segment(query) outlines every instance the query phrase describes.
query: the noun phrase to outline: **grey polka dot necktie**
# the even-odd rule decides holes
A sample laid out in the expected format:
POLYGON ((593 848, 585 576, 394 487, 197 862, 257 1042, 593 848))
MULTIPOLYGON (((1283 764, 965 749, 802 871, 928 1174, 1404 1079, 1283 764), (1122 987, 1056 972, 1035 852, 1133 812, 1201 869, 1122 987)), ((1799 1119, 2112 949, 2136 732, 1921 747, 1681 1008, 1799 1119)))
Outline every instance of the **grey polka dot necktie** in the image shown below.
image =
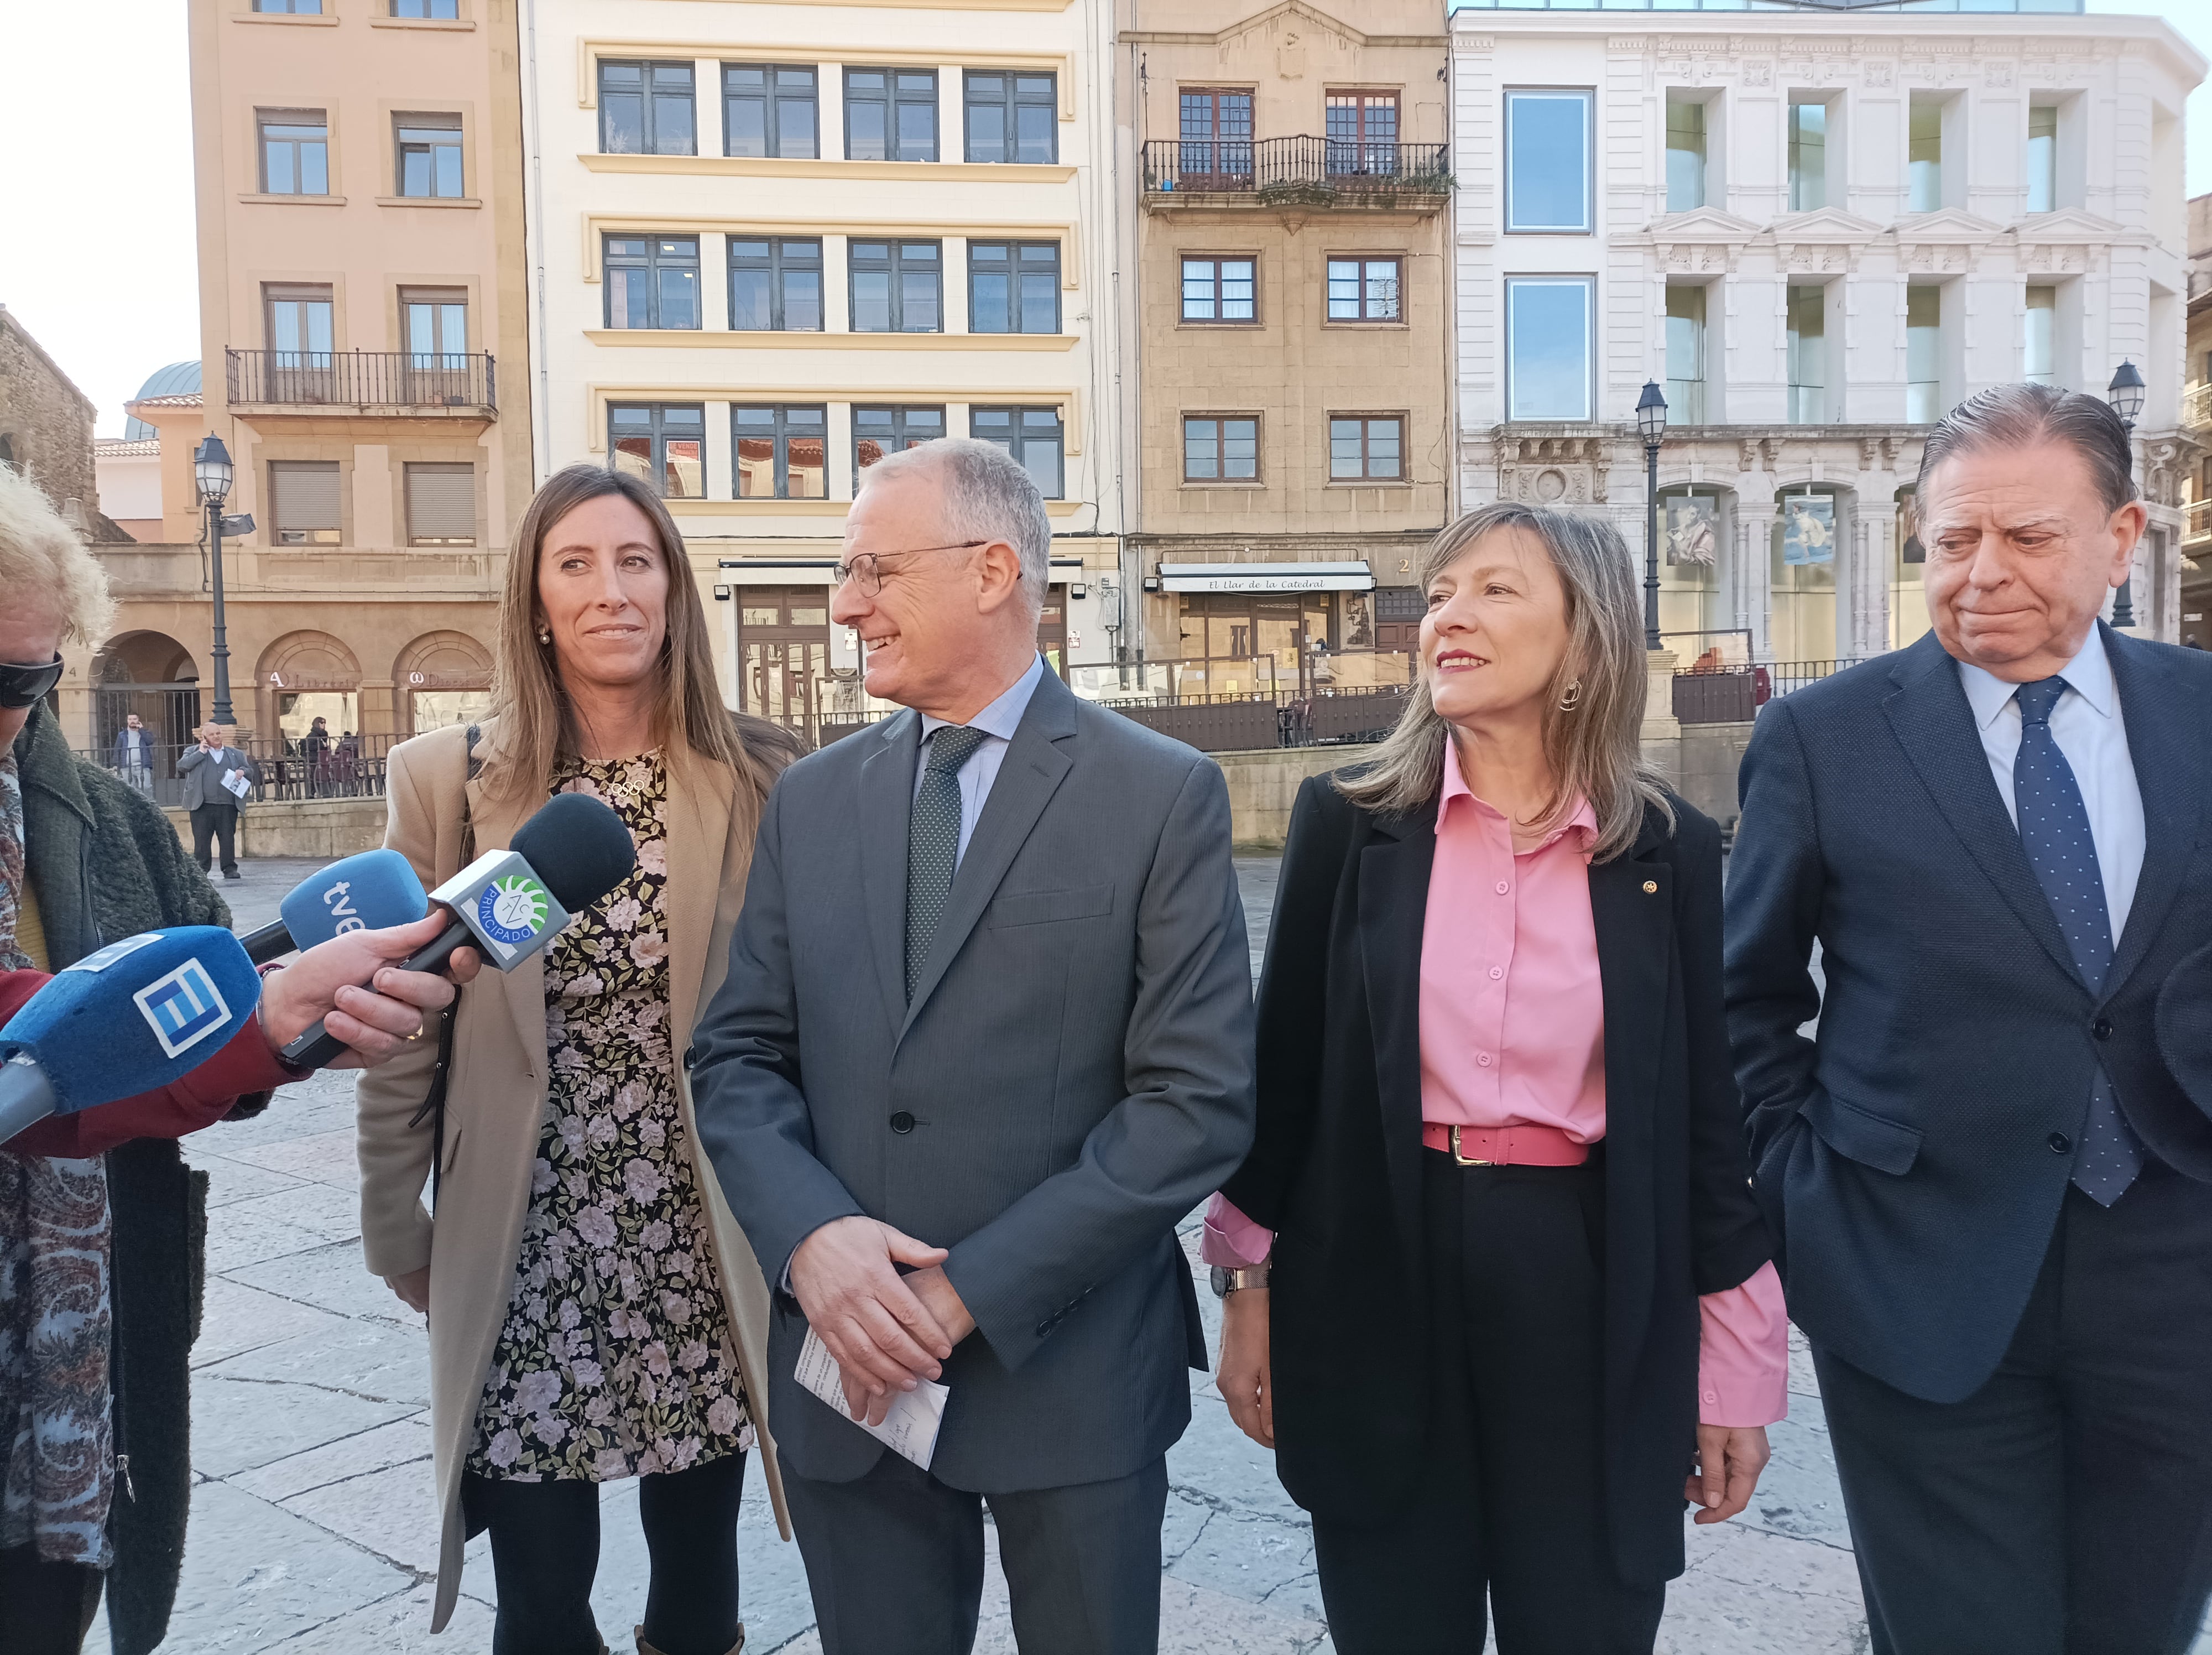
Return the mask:
POLYGON ((905 941, 905 985, 908 1001, 911 1002, 950 892, 958 857, 962 807, 958 771, 986 738, 986 733, 971 727, 940 726, 928 741, 927 764, 910 812, 905 941))
MULTIPOLYGON (((2112 959, 2114 944, 2100 868, 2083 799, 2075 775, 2051 730, 2050 717, 2068 685, 2062 676, 2020 685, 2014 693, 2022 719, 2021 739, 2013 772, 2020 836, 2031 865, 2067 940, 2078 973, 2093 996, 2100 994, 2112 959)), ((2114 1090, 2100 1061, 2096 1069, 2089 1107, 2075 1164, 2073 1183, 2107 1208, 2130 1186, 2142 1169, 2145 1151, 2118 1108, 2114 1090)))

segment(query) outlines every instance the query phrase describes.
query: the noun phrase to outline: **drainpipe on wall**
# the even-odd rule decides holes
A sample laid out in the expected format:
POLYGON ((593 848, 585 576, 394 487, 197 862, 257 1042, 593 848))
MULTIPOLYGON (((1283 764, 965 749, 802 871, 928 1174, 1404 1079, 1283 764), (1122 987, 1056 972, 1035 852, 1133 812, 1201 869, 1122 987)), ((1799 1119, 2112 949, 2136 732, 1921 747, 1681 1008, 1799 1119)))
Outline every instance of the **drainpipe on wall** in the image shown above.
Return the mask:
POLYGON ((528 155, 537 236, 530 253, 538 338, 538 416, 532 423, 533 489, 542 484, 550 472, 550 455, 541 451, 541 439, 550 447, 550 405, 544 248, 545 229, 539 120, 535 0, 524 0, 526 38, 526 67, 524 92, 526 110, 528 155))

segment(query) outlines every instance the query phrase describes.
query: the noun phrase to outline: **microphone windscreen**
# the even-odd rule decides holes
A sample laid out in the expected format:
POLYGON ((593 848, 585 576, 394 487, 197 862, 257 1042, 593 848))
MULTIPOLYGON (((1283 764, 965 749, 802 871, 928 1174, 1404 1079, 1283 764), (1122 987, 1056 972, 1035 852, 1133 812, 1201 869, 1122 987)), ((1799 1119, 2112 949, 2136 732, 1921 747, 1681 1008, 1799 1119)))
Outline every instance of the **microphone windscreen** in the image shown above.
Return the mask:
POLYGON ((172 1084, 216 1054, 246 1022, 260 998, 260 977, 242 947, 228 930, 214 927, 184 927, 145 933, 108 945, 52 977, 0 1030, 0 1060, 23 1052, 40 1064, 55 1096, 58 1112, 69 1113, 172 1084))
POLYGON ((626 879, 635 865, 635 845, 629 831, 612 809, 588 794, 557 794, 516 831, 510 848, 524 859, 562 907, 572 915, 581 915, 626 879))
POLYGON ((347 931, 384 928, 421 920, 428 910, 425 892, 410 862, 396 850, 380 848, 342 859, 296 885, 280 906, 280 916, 293 942, 303 951, 347 931))

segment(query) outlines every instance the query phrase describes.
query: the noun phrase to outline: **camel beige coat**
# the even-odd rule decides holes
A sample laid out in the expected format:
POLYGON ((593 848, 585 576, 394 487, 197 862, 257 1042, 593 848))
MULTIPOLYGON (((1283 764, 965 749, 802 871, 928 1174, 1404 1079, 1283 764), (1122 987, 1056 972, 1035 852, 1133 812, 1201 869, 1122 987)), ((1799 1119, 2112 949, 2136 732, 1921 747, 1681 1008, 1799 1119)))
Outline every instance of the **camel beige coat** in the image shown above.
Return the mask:
MULTIPOLYGON (((435 1226, 424 1205, 433 1153, 430 1123, 410 1129, 435 1066, 433 1042, 363 1075, 356 1092, 362 1229, 368 1269, 386 1277, 430 1266, 433 1452, 443 1523, 433 1630, 443 1629, 459 1594, 465 1537, 459 1492, 480 1398, 510 1298, 548 1096, 543 955, 537 953, 503 976, 489 969, 462 995, 450 1074, 440 1215, 435 1226)), ((708 1201, 717 1264, 769 1494, 783 1536, 791 1534, 767 1413, 766 1346, 770 1301, 762 1272, 699 1145, 683 1053, 698 1008, 722 982, 757 824, 751 803, 725 795, 686 800, 679 786, 672 796, 667 845, 671 1023, 679 1101, 697 1185, 708 1201)), ((507 803, 486 797, 482 782, 466 782, 465 731, 457 726, 409 739, 388 755, 386 845, 407 856, 427 890, 459 868, 465 785, 479 852, 504 847, 541 800, 507 803)), ((488 771, 500 756, 497 721, 483 724, 477 752, 488 771)))

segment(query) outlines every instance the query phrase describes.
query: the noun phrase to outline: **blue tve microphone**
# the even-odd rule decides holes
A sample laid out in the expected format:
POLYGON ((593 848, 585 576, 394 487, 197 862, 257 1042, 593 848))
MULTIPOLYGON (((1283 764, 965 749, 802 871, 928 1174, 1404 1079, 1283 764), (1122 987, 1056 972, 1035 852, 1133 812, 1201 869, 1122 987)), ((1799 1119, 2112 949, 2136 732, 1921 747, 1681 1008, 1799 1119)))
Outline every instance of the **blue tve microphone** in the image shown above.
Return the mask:
POLYGON ((268 964, 296 949, 304 951, 349 931, 384 928, 419 921, 428 912, 425 892, 407 859, 393 849, 378 849, 342 859, 299 883, 280 905, 281 920, 239 936, 250 959, 257 965, 268 964))
POLYGON ((185 927, 144 933, 105 946, 52 977, 0 1030, 0 1143, 52 1113, 67 1114, 156 1089, 180 1079, 215 1055, 246 1024, 260 997, 260 977, 238 940, 221 927, 185 927))

